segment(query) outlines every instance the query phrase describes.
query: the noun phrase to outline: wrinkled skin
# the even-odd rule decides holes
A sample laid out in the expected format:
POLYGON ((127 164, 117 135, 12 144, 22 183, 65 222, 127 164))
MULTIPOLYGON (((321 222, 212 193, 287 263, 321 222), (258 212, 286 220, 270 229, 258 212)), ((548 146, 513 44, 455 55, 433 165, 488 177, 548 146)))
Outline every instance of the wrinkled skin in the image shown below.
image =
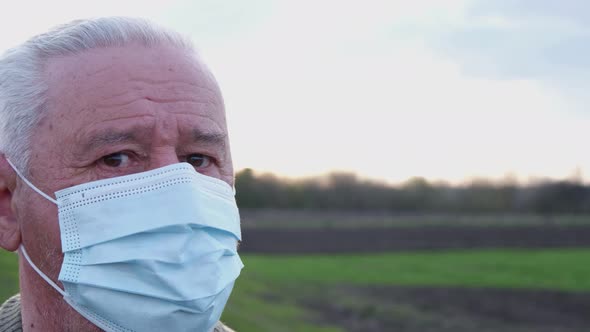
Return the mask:
MULTIPOLYGON (((60 189, 91 181, 150 170, 182 161, 191 162, 199 172, 222 180, 233 186, 233 173, 222 97, 213 77, 195 56, 186 51, 165 47, 145 48, 141 46, 97 49, 76 55, 50 60, 46 67, 45 76, 50 87, 47 110, 33 134, 28 179, 40 189, 51 196, 60 189)), ((29 188, 13 171, 3 155, 0 159, 0 247, 14 252, 23 243, 34 263, 56 283, 63 287, 57 279, 63 258, 56 206, 29 188)), ((19 263, 23 326, 26 331, 101 331, 65 304, 61 295, 37 275, 24 259, 21 252, 19 263)))

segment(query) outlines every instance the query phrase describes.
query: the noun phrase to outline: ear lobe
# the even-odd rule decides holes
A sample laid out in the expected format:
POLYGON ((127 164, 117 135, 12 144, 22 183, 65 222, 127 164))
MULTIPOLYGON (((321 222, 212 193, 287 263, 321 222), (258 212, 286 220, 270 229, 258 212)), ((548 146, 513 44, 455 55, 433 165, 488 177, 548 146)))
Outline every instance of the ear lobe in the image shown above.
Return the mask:
POLYGON ((21 243, 21 239, 20 228, 12 209, 12 190, 14 189, 15 177, 15 173, 7 162, 4 155, 0 155, 0 247, 6 250, 13 251, 17 250, 21 243))

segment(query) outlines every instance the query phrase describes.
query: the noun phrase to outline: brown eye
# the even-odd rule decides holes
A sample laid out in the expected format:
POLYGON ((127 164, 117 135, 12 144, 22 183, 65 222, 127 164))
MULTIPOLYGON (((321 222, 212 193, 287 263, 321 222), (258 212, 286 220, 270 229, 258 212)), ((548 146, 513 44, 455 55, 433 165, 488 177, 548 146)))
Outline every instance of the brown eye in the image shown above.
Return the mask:
POLYGON ((101 158, 102 163, 107 166, 109 167, 113 167, 114 168, 124 166, 129 163, 129 156, 126 154, 121 152, 117 152, 106 156, 101 158))
POLYGON ((186 162, 192 165, 193 167, 198 168, 203 168, 207 167, 210 163, 210 157, 207 156, 202 154, 191 154, 186 157, 186 162))

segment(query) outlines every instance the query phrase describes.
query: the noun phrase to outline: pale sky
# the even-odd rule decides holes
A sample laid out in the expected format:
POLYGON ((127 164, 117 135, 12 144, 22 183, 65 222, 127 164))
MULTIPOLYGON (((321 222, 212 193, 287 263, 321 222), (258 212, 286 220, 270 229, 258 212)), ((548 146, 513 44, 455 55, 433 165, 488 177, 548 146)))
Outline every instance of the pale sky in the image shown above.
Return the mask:
POLYGON ((590 156, 583 145, 590 139, 590 111, 586 109, 590 96, 586 91, 590 84, 590 2, 583 0, 395 1, 391 0, 335 1, 222 1, 120 1, 15 1, 0 13, 0 49, 4 50, 54 25, 78 18, 111 15, 142 16, 191 36, 220 82, 226 104, 234 162, 237 169, 248 167, 287 176, 307 176, 335 170, 353 171, 365 177, 398 182, 413 176, 458 181, 473 177, 500 178, 508 174, 524 181, 538 177, 567 178, 577 169, 590 179, 590 156))

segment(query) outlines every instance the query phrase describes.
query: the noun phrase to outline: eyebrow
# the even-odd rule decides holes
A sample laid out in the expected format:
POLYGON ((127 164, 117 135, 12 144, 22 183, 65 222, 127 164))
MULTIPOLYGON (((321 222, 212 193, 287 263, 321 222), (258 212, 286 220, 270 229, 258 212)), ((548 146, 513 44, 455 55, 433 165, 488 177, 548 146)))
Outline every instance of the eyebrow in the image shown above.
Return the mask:
POLYGON ((202 143, 214 145, 220 145, 224 146, 227 138, 227 134, 223 133, 207 132, 197 129, 193 129, 192 134, 193 141, 198 143, 202 143))
POLYGON ((124 131, 110 130, 100 132, 100 133, 91 137, 88 141, 83 144, 84 151, 87 151, 99 148, 104 146, 133 141, 137 141, 137 136, 134 130, 124 131))
MULTIPOLYGON (((101 132, 91 137, 88 141, 83 144, 83 151, 87 151, 110 145, 129 142, 137 142, 137 129, 133 129, 124 131, 112 130, 113 129, 101 132)), ((206 132, 199 129, 193 129, 191 134, 193 142, 211 145, 217 145, 224 146, 227 138, 227 134, 214 132, 206 132)))

